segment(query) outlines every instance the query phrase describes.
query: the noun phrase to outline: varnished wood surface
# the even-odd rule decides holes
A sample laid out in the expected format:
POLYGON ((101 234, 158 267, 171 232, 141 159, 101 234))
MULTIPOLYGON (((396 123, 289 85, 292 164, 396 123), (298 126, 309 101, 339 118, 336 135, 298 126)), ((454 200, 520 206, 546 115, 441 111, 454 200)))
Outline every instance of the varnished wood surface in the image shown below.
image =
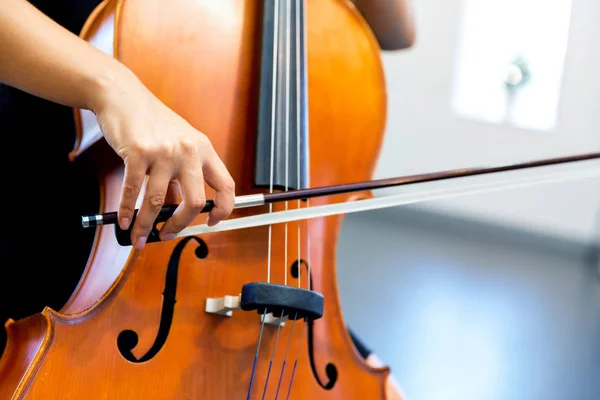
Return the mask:
MULTIPOLYGON (((289 223, 288 260, 284 260, 284 225, 273 226, 271 276, 267 276, 268 227, 203 235, 209 254, 200 260, 193 251, 198 243, 192 239, 182 251, 178 272, 175 311, 166 343, 154 358, 140 364, 125 360, 116 346, 119 333, 130 328, 140 335, 134 354, 139 357, 152 347, 160 321, 167 264, 179 241, 149 245, 140 252, 117 246, 110 226, 99 229, 95 247, 79 287, 62 311, 45 310, 41 316, 9 324, 9 344, 0 364, 0 395, 15 394, 14 399, 245 399, 260 329, 260 317, 255 313, 238 311, 231 318, 204 313, 206 298, 238 294, 244 282, 268 281, 298 285, 289 268, 298 255, 297 223, 289 223)), ((255 0, 155 0, 105 1, 90 20, 82 36, 102 47, 99 35, 114 34, 114 48, 105 49, 131 68, 159 98, 209 137, 234 178, 238 195, 256 192, 251 186, 257 107, 261 9, 255 0), (113 20, 115 28, 106 30, 113 20)), ((307 2, 311 179, 312 187, 370 180, 381 145, 386 113, 385 87, 378 46, 363 20, 346 0, 311 0, 307 2)), ((354 349, 346 329, 338 297, 335 262, 336 244, 341 216, 300 222, 301 257, 311 264, 312 288, 325 296, 325 315, 314 324, 314 363, 321 382, 327 382, 326 367, 329 362, 337 367, 338 380, 331 390, 320 387, 310 367, 306 326, 297 322, 278 399, 285 399, 296 354, 300 355, 290 399, 383 399, 386 370, 369 368, 354 349)), ((94 151, 102 186, 102 211, 117 210, 123 168, 103 145, 89 146, 100 138, 92 120, 85 114, 77 119, 81 134, 75 154, 94 151)), ((261 398, 277 330, 276 326, 265 325, 252 398, 261 398)), ((266 397, 273 400, 292 325, 289 320, 281 329, 266 397)), ((312 199, 312 205, 349 199, 357 195, 339 195, 334 198, 312 199)), ((231 218, 268 209, 237 210, 231 218)), ((307 269, 301 269, 301 286, 307 288, 307 269)), ((204 217, 200 215, 194 223, 201 223, 204 217)), ((207 187, 208 198, 214 193, 207 187)))

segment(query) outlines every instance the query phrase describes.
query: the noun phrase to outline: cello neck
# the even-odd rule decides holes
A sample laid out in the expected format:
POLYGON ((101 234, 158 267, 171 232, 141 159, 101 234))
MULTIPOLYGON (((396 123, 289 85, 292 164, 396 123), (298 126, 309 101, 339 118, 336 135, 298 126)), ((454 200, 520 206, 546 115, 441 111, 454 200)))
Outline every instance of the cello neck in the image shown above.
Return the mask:
POLYGON ((306 41, 306 6, 304 0, 265 0, 263 10, 258 125, 254 171, 254 183, 256 187, 284 190, 303 189, 309 187, 308 104, 306 41))

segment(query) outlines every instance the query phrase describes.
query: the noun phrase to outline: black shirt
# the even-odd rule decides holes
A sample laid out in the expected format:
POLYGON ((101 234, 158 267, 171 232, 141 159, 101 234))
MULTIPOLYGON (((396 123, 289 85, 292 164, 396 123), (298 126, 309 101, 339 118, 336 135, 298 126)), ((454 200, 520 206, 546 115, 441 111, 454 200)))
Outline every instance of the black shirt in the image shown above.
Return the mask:
MULTIPOLYGON (((0 133, 2 154, 0 160, 2 228, 0 232, 0 321, 3 325, 8 318, 19 319, 42 311, 45 306, 58 310, 64 305, 77 286, 90 252, 94 232, 80 228, 80 215, 97 211, 99 202, 99 188, 95 173, 90 166, 68 160, 68 153, 74 146, 75 130, 72 108, 53 103, 4 85, 0 85, 0 133)), ((78 35, 85 21, 100 0, 29 0, 33 5, 67 29, 78 35)), ((0 328, 0 355, 5 347, 5 330, 0 328)))

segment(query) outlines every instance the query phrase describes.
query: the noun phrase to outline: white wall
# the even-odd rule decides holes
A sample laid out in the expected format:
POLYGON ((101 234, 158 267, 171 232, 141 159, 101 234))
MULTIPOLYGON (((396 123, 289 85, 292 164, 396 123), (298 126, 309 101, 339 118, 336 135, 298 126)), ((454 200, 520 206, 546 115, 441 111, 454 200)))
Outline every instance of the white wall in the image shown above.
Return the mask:
MULTIPOLYGON (((573 0, 571 25, 557 126, 551 132, 536 132, 456 118, 451 107, 451 95, 462 0, 415 0, 418 35, 416 45, 411 49, 383 55, 388 79, 389 106, 388 129, 376 174, 378 178, 456 168, 481 166, 596 151, 600 150, 600 76, 600 49, 596 44, 600 36, 600 26, 596 24, 600 16, 600 3, 589 0, 573 0)), ((421 206, 461 215, 487 219, 496 222, 557 235, 576 240, 588 240, 595 235, 596 213, 600 208, 600 181, 586 180, 576 182, 529 188, 426 203, 421 206)), ((445 185, 457 185, 455 180, 445 185)))

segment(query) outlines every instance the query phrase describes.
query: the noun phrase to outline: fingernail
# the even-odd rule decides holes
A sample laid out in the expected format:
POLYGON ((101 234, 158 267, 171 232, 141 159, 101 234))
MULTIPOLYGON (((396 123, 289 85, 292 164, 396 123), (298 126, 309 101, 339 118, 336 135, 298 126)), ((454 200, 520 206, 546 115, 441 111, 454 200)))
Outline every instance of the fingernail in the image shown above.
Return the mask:
POLYGON ((139 237, 136 242, 135 244, 135 248, 138 250, 142 250, 145 245, 147 240, 147 237, 139 237))
POLYGON ((166 241, 175 239, 175 234, 171 233, 161 233, 160 236, 160 238, 162 241, 166 241))
POLYGON ((208 226, 212 226, 211 219, 210 215, 208 215, 206 219, 206 223, 208 226))
POLYGON ((119 224, 121 229, 123 230, 127 230, 129 227, 130 223, 130 219, 126 217, 122 217, 120 220, 119 224))

